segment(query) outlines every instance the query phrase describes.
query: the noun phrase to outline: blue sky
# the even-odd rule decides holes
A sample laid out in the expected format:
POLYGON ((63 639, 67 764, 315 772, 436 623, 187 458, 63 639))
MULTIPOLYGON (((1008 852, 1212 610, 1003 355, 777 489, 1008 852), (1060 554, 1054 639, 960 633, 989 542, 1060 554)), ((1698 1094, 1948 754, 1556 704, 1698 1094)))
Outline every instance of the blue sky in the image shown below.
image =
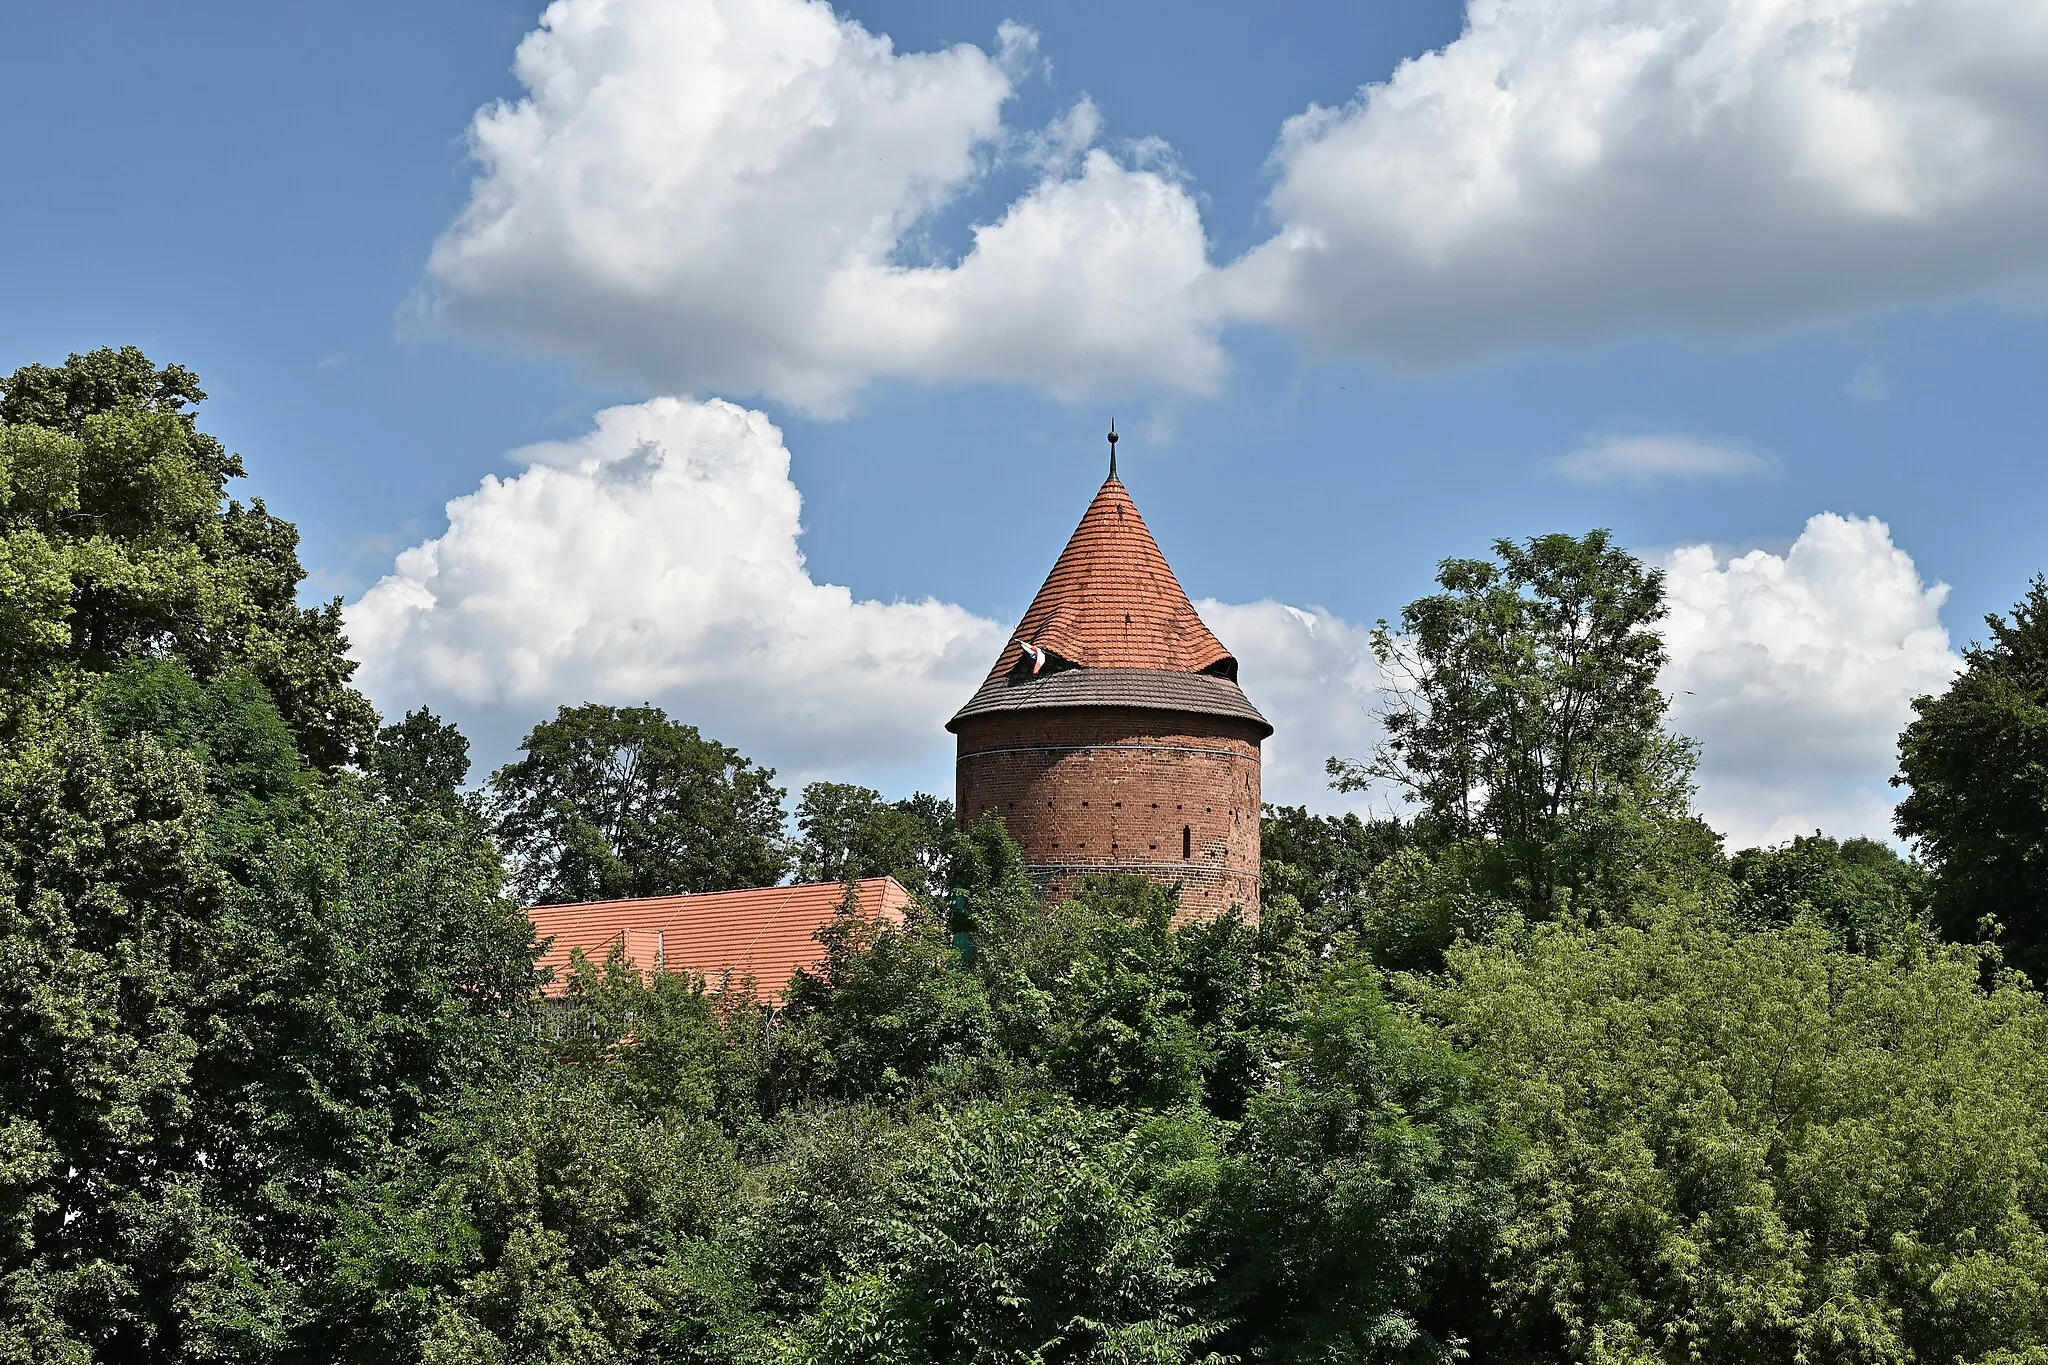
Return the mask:
POLYGON ((1332 807, 1312 777, 1323 752, 1372 742, 1362 629, 1427 588, 1434 561, 1505 536, 1603 526, 1674 573, 1677 720, 1704 744, 1707 812, 1740 842, 1813 826, 1881 833, 1890 740, 1905 707, 2040 567, 2048 196, 2048 35, 2020 0, 1962 6, 1561 0, 1546 27, 1507 0, 1470 27, 1461 5, 853 4, 832 12, 794 0, 580 0, 555 12, 521 74, 512 65, 534 9, 450 1, 432 6, 58 5, 11 15, 0 78, 17 136, 0 236, 0 364, 127 342, 198 369, 211 395, 204 420, 248 459, 252 492, 301 525, 317 589, 348 597, 373 696, 392 711, 425 699, 465 723, 489 763, 558 702, 653 699, 802 777, 946 788, 945 704, 1029 598, 1101 474, 1105 423, 1118 419, 1126 478, 1182 579, 1244 659, 1247 691, 1276 714, 1272 794, 1332 807), (496 161, 478 155, 471 120, 506 100, 496 161), (404 549, 440 541, 393 589, 362 602, 404 549), (617 475, 648 441, 673 455, 638 482, 617 475), (1022 245, 1001 260, 975 230, 1009 221, 1022 245), (452 534, 446 504, 500 481, 452 534), (763 413, 781 440, 719 408, 763 413))

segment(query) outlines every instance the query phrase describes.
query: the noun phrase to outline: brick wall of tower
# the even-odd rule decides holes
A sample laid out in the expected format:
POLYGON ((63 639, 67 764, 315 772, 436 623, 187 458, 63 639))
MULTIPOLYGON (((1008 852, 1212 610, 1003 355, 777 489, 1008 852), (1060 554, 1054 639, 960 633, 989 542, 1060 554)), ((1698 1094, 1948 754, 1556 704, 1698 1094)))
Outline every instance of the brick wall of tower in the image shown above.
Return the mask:
POLYGON ((1260 730, 1244 720, 1151 710, 1092 707, 1010 711, 960 721, 955 798, 963 827, 993 811, 1022 846, 1035 877, 1055 895, 1083 875, 1112 871, 1139 873, 1163 884, 1181 883, 1183 912, 1208 918, 1237 905, 1257 916, 1260 848, 1260 730))

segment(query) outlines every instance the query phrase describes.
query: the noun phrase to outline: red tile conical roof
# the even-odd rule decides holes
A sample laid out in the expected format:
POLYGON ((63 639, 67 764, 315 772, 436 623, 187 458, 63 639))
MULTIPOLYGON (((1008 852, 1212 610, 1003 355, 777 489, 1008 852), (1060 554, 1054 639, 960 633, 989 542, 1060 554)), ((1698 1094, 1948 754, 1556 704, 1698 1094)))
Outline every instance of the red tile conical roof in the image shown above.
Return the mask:
POLYGON ((1049 652, 1055 660, 1087 668, 1133 668, 1195 673, 1211 670, 1234 678, 1236 661, 1201 620, 1146 527, 1128 492, 1113 472, 1099 490, 989 675, 992 680, 1012 671, 1022 655, 1019 638, 1049 652))

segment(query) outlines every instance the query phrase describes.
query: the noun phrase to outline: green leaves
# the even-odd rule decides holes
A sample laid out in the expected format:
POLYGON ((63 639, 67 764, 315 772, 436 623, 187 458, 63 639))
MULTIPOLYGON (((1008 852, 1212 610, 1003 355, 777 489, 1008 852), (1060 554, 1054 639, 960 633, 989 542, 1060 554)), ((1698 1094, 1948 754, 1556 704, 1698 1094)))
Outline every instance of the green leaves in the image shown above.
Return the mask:
POLYGON ((2040 1220, 2048 1202, 2048 1022, 2040 997, 2013 980, 1981 991, 1974 956, 1879 961, 1837 950, 1816 926, 1746 935, 1672 919, 1644 929, 1538 930, 1527 949, 1454 949, 1451 978, 1422 992, 1422 1007, 1476 1063, 1508 1122, 1528 1139, 1497 1272, 1508 1357, 1728 1361, 1772 1359, 1977 1360, 2001 1349, 2048 1349, 2048 1243, 2040 1220))
POLYGON ((137 658, 175 656, 201 681, 242 668, 262 683, 308 761, 326 771, 356 758, 374 729, 374 712, 347 684, 354 668, 342 636, 338 602, 302 610, 296 596, 305 575, 296 557, 297 531, 263 509, 226 500, 227 481, 243 473, 240 461, 199 430, 187 405, 204 399, 191 373, 174 366, 156 370, 138 350, 73 355, 63 367, 28 366, 0 381, 0 683, 17 710, 26 696, 59 687, 69 672, 103 673, 137 658))
POLYGON ((848 881, 889 874, 914 891, 927 891, 943 885, 957 836, 952 802, 921 793, 895 802, 886 802, 879 793, 858 785, 820 782, 806 786, 795 819, 803 838, 797 853, 796 878, 802 882, 848 881))
POLYGON ((1374 639, 1382 667, 1398 680, 1384 721, 1388 738, 1381 753, 1366 763, 1330 759, 1330 773, 1341 790, 1387 781, 1421 806, 1421 830, 1433 843, 1469 843, 1486 854, 1488 887, 1534 918, 1546 918, 1609 887, 1631 860, 1638 817, 1682 819, 1689 790, 1691 750, 1660 730, 1666 703, 1655 682, 1665 654, 1655 624, 1664 614, 1661 576, 1596 532, 1495 542, 1495 560, 1445 560, 1437 577, 1443 591, 1408 604, 1398 634, 1382 624, 1374 639))
POLYGON ((1987 940, 2008 946, 2012 960, 2039 980, 2048 978, 2048 581, 2037 577, 2009 618, 1987 617, 1992 642, 1965 651, 1965 668, 1945 694, 1915 701, 1916 718, 1900 737, 1900 784, 1911 788, 1897 809, 1897 830, 1916 844, 1937 874, 1936 915, 1949 938, 1970 942, 1987 940))
POLYGON ((664 895, 774 884, 789 865, 782 833, 781 790, 773 785, 773 771, 757 768, 735 750, 703 738, 694 727, 673 722, 659 708, 592 705, 560 708, 555 719, 535 727, 521 747, 525 757, 492 775, 489 794, 501 837, 514 860, 516 892, 529 904, 664 895))

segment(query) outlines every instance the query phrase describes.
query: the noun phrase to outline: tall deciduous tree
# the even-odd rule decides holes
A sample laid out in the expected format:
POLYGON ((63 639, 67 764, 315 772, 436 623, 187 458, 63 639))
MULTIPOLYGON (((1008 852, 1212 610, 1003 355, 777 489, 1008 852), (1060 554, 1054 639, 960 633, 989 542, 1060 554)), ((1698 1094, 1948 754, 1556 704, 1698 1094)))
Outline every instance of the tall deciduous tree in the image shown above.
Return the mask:
POLYGON ((797 876, 802 882, 839 881, 890 874, 916 891, 943 885, 952 848, 957 840, 952 802, 923 793, 890 803, 872 789, 852 784, 821 782, 806 786, 795 817, 803 839, 798 850, 797 876))
POLYGON ((197 681, 174 659, 118 669, 47 727, 0 750, 0 1178, 0 1360, 274 1361, 312 1329, 306 1296, 317 1249, 332 1227, 339 1182, 365 1173, 418 1131, 427 1112, 508 1062, 526 1031, 514 1022, 532 991, 530 930, 501 899, 497 859, 474 820, 426 810, 404 819, 347 773, 326 777, 306 768, 265 691, 245 672, 197 681))
POLYGON ((456 804, 470 769, 469 744, 458 728, 422 707, 379 731, 368 765, 392 797, 403 804, 449 806, 456 804))
POLYGON ((1526 944, 1454 947, 1446 973, 1424 984, 1419 1004, 1477 1069, 1507 1125, 1526 1143, 1494 1273, 1496 1319, 1470 1321, 1476 1358, 1504 1362, 2031 1361, 2048 1351, 2048 1021, 2041 996, 2007 974, 1986 990, 1981 963, 1966 951, 1873 958, 1842 952, 1818 926, 1732 933, 1693 913, 1669 915, 1646 926, 1536 927, 1526 944))
POLYGON ((1911 788, 1896 810, 1897 831, 1916 843, 1937 875, 1935 913, 1948 936, 1973 942, 1987 933, 2008 947, 2013 960, 2040 979, 2048 969, 2048 582, 2038 577, 2008 617, 1986 617, 1992 641, 1965 651, 1965 668, 1944 694, 1915 701, 1916 718, 1901 735, 1899 784, 1911 788))
POLYGON ((1383 749, 1370 761, 1329 761, 1335 785, 1352 791, 1385 780, 1420 805, 1422 831, 1435 840, 1484 845, 1501 892, 1534 915, 1544 916, 1614 872, 1630 817, 1646 812, 1681 816, 1689 790, 1691 749, 1661 728, 1667 703, 1656 682, 1665 654, 1655 623, 1664 615, 1661 574, 1614 545, 1605 530, 1578 537, 1562 534, 1495 542, 1493 559, 1445 559, 1436 578, 1442 590, 1406 606, 1398 633, 1383 623, 1373 639, 1382 667, 1394 678, 1383 749))
POLYGON ((202 681, 240 667, 261 681, 309 762, 327 770, 358 758, 375 732, 375 711, 347 683, 356 665, 346 657, 339 600, 301 609, 296 598, 305 575, 296 555, 297 530, 255 502, 226 499, 227 481, 245 474, 241 460, 197 427, 193 407, 205 397, 193 373, 179 366, 157 367, 133 347, 73 356, 61 367, 30 365, 0 380, 0 681, 18 698, 65 671, 104 672, 132 658, 175 656, 202 681))
POLYGON ((719 890, 776 883, 788 869, 780 789, 773 784, 774 770, 756 767, 738 751, 703 737, 694 727, 672 721, 660 708, 589 705, 560 708, 556 717, 535 727, 521 746, 524 757, 494 773, 489 789, 501 839, 517 863, 514 888, 530 904, 608 899, 719 890))

